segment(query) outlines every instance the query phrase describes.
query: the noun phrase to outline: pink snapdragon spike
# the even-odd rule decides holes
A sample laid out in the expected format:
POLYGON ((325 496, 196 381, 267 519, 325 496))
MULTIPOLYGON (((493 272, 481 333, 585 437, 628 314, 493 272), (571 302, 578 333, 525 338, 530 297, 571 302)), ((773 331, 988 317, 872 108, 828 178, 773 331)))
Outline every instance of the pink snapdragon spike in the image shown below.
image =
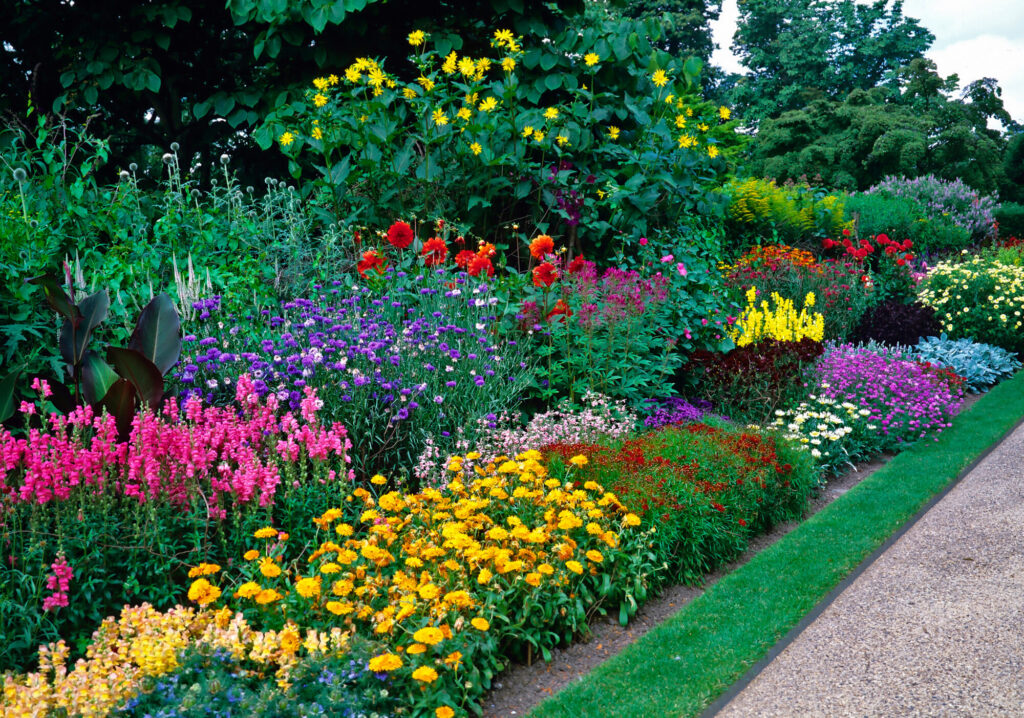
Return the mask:
POLYGON ((52 573, 47 579, 46 587, 52 593, 44 599, 42 607, 45 612, 68 606, 68 593, 73 575, 73 570, 67 562, 66 558, 61 552, 51 565, 52 573))
POLYGON ((65 416, 50 415, 43 429, 31 428, 26 438, 16 438, 5 430, 0 433, 0 502, 31 502, 39 504, 69 499, 75 491, 96 494, 111 492, 139 501, 164 500, 176 505, 188 505, 199 490, 205 498, 212 518, 225 518, 224 503, 243 504, 256 500, 261 507, 272 503, 286 465, 297 464, 303 472, 309 458, 313 480, 335 480, 338 474, 325 465, 330 457, 338 457, 346 464, 351 443, 344 427, 337 422, 325 427, 316 416, 323 403, 308 386, 298 419, 290 412, 278 415, 278 399, 272 394, 262 401, 255 393, 251 379, 245 374, 236 383, 236 400, 241 409, 205 406, 199 398, 190 398, 181 406, 171 398, 159 413, 141 412, 135 417, 129 441, 119 444, 116 424, 112 415, 96 415, 90 407, 79 407, 65 416))

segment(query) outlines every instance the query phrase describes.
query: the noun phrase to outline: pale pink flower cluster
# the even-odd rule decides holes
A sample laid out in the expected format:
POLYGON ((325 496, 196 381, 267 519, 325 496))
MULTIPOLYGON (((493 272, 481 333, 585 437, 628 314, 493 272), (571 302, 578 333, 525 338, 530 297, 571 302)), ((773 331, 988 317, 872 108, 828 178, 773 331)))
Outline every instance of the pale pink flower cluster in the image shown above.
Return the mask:
POLYGON ((247 374, 236 382, 236 400, 241 409, 205 406, 199 398, 189 398, 181 408, 173 398, 167 401, 160 413, 138 412, 128 442, 120 443, 114 418, 106 414, 98 415, 89 407, 79 407, 66 416, 50 415, 43 427, 30 429, 26 438, 17 438, 5 430, 0 433, 0 505, 5 502, 32 502, 40 504, 67 499, 76 491, 96 494, 111 492, 145 502, 156 498, 184 506, 200 494, 207 503, 211 517, 224 518, 227 510, 220 506, 222 496, 237 505, 256 499, 262 507, 271 503, 284 473, 294 482, 316 480, 322 483, 337 478, 327 459, 333 456, 347 464, 350 444, 345 427, 335 422, 330 428, 318 423, 316 414, 322 404, 314 389, 306 387, 298 419, 290 412, 279 414, 278 399, 272 394, 260 400, 247 374))
POLYGON ((68 606, 68 594, 70 582, 73 577, 73 570, 67 562, 66 557, 60 553, 51 565, 52 573, 47 579, 46 587, 52 593, 44 599, 42 606, 44 611, 48 611, 68 606))
MULTIPOLYGON (((558 443, 594 443, 626 437, 638 424, 638 416, 630 410, 624 401, 615 401, 604 395, 594 392, 586 392, 581 399, 581 408, 564 401, 550 411, 536 415, 524 425, 508 414, 479 419, 471 436, 466 432, 455 439, 454 454, 464 457, 468 453, 474 451, 480 454, 479 463, 485 464, 500 456, 513 457, 526 451, 558 443)), ((443 451, 429 436, 413 473, 424 485, 437 486, 444 482, 445 468, 452 453, 443 451)))

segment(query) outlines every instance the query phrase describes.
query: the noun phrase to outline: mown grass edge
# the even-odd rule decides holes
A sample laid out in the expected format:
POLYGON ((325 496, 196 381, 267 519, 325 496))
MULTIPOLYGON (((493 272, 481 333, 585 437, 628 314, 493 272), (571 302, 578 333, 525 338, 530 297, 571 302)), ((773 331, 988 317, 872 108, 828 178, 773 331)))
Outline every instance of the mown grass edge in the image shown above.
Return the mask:
POLYGON ((739 680, 828 596, 836 587, 941 492, 966 473, 966 469, 996 445, 1024 418, 1024 374, 1023 370, 982 397, 972 408, 959 416, 937 441, 914 445, 750 561, 721 580, 671 618, 579 680, 535 708, 530 718, 673 715, 696 717, 739 680))

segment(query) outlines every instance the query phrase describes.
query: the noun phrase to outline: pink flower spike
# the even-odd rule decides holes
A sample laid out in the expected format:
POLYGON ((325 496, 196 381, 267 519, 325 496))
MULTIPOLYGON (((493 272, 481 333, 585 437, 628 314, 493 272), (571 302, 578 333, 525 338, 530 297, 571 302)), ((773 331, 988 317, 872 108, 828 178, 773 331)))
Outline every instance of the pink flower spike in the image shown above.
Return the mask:
POLYGON ((676 266, 677 271, 679 272, 680 276, 686 277, 688 274, 687 269, 684 263, 680 262, 676 266))
POLYGON ((670 263, 674 261, 674 257, 671 253, 662 257, 661 260, 662 263, 670 263))

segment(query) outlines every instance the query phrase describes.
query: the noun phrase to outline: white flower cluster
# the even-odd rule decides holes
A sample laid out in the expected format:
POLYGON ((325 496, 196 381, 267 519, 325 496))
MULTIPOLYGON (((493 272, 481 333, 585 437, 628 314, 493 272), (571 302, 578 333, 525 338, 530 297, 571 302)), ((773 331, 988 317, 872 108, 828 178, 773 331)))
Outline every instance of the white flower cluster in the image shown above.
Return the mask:
POLYGON ((783 436, 810 450, 811 454, 822 467, 833 472, 841 465, 852 465, 853 461, 860 458, 860 437, 878 428, 867 420, 870 412, 851 403, 812 394, 808 399, 795 408, 787 411, 776 410, 775 419, 770 426, 781 432, 783 436))

